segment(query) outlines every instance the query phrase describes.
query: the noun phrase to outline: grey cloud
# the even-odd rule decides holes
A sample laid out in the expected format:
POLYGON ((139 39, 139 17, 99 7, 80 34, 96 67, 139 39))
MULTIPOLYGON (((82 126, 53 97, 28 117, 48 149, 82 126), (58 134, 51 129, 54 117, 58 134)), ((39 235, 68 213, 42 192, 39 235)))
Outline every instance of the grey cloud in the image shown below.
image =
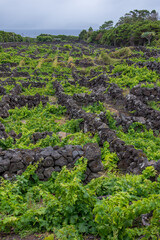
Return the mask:
POLYGON ((29 28, 36 29, 79 29, 91 27, 96 28, 101 25, 104 21, 111 20, 118 21, 119 17, 123 16, 125 13, 135 9, 146 9, 150 10, 155 9, 159 12, 159 0, 120 0, 122 1, 116 0, 42 0, 44 1, 36 0, 0 0, 0 29, 12 28, 14 29, 18 28, 29 29, 29 28))

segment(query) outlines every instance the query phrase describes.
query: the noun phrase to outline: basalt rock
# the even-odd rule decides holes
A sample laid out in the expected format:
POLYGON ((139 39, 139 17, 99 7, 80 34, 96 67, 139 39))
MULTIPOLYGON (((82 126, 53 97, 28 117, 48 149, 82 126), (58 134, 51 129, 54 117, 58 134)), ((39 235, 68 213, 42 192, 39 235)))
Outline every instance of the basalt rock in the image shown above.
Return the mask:
POLYGON ((128 94, 125 99, 126 102, 125 103, 126 108, 128 111, 132 111, 132 113, 134 116, 143 117, 146 119, 146 125, 147 125, 151 128, 159 130, 160 128, 160 112, 153 109, 149 107, 140 100, 134 95, 130 94, 128 94))
POLYGON ((62 167, 65 166, 70 169, 75 166, 74 165, 79 158, 83 156, 83 157, 88 158, 88 162, 85 180, 86 183, 88 180, 93 178, 93 175, 95 178, 95 173, 99 174, 99 172, 103 170, 103 166, 101 162, 101 152, 99 146, 95 144, 90 143, 83 148, 77 144, 77 146, 69 145, 59 148, 55 151, 55 147, 49 147, 42 149, 39 148, 31 150, 16 149, 14 150, 0 150, 0 176, 7 178, 12 179, 15 175, 20 174, 25 171, 27 166, 36 162, 40 162, 36 171, 37 174, 40 180, 44 180, 48 179, 51 175, 53 171, 61 171, 62 167))
POLYGON ((48 136, 46 135, 51 136, 52 136, 53 132, 50 132, 46 131, 41 133, 39 132, 35 132, 32 136, 32 141, 35 145, 37 142, 38 141, 41 139, 44 139, 48 136))
POLYGON ((7 94, 6 93, 6 91, 4 87, 0 86, 0 96, 7 94))
POLYGON ((156 87, 156 86, 153 88, 142 87, 139 85, 135 86, 135 87, 131 89, 130 93, 134 95, 140 100, 144 103, 146 104, 149 101, 160 101, 160 87, 156 87))
POLYGON ((75 63, 77 66, 82 67, 87 67, 94 66, 94 65, 93 61, 89 58, 85 58, 80 60, 78 58, 75 62, 75 63))
POLYGON ((13 95, 18 95, 22 93, 22 89, 20 85, 16 84, 14 88, 11 90, 10 94, 13 95))
POLYGON ((5 128, 3 124, 1 122, 0 125, 0 139, 6 139, 8 136, 6 132, 5 133, 5 128))

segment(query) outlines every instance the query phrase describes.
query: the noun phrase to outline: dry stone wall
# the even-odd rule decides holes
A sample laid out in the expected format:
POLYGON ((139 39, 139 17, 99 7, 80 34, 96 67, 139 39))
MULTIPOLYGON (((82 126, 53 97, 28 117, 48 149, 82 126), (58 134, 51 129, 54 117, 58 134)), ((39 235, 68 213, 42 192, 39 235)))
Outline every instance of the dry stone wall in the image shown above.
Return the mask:
POLYGON ((132 113, 133 115, 142 117, 146 118, 146 126, 147 124, 150 128, 159 130, 160 128, 160 112, 152 109, 152 108, 149 107, 141 101, 135 96, 131 94, 130 94, 126 96, 126 103, 125 103, 127 111, 132 111, 132 113))
POLYGON ((147 103, 149 101, 160 101, 160 87, 156 87, 152 88, 142 87, 139 85, 135 86, 135 87, 131 89, 130 93, 134 95, 140 100, 145 103, 147 103))
POLYGON ((0 150, 0 175, 7 179, 12 179, 18 174, 22 174, 25 170, 29 164, 33 164, 39 162, 38 168, 36 172, 40 180, 47 180, 51 175, 53 171, 60 172, 63 166, 67 166, 68 169, 73 168, 76 162, 79 158, 84 157, 88 159, 88 163, 86 172, 85 177, 85 182, 89 181, 93 178, 100 176, 100 172, 103 170, 103 166, 101 162, 101 152, 99 146, 95 143, 89 143, 83 146, 77 145, 67 145, 64 147, 60 147, 56 146, 52 147, 50 146, 43 149, 23 150, 23 149, 8 150, 4 151, 5 150, 0 150))
POLYGON ((21 96, 11 95, 4 95, 1 102, 0 103, 0 117, 5 118, 9 116, 9 114, 8 110, 10 109, 14 109, 16 107, 21 108, 19 107, 28 106, 30 108, 37 106, 42 102, 43 106, 45 106, 49 99, 47 98, 49 97, 41 96, 38 94, 34 95, 36 96, 27 96, 19 95, 21 96))

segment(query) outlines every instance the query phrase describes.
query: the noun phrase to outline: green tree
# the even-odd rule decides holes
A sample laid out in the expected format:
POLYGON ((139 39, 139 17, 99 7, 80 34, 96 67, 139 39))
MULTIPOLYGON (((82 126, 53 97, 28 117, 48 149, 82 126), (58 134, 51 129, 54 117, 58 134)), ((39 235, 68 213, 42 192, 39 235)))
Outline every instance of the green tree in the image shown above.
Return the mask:
POLYGON ((125 23, 133 24, 137 21, 143 21, 147 20, 156 21, 158 20, 158 12, 157 14, 156 10, 152 10, 151 12, 147 10, 136 10, 138 9, 131 11, 130 12, 125 14, 124 16, 120 17, 119 21, 116 23, 116 27, 117 26, 121 25, 125 23))
POLYGON ((87 40, 87 31, 86 30, 82 30, 79 35, 79 40, 87 40))
POLYGON ((152 10, 150 16, 149 15, 149 20, 156 21, 157 21, 159 17, 158 12, 155 11, 157 10, 152 10))
POLYGON ((105 21, 99 28, 100 30, 104 30, 104 29, 108 30, 112 28, 113 28, 113 21, 111 20, 109 21, 105 21))
POLYGON ((88 32, 93 32, 93 28, 91 27, 89 27, 88 32))
POLYGON ((42 35, 37 36, 37 41, 40 42, 52 42, 52 40, 53 40, 51 35, 44 34, 40 34, 42 35))
POLYGON ((148 41, 149 46, 151 41, 151 40, 154 35, 155 37, 155 32, 145 32, 141 34, 141 35, 142 38, 146 38, 148 41))

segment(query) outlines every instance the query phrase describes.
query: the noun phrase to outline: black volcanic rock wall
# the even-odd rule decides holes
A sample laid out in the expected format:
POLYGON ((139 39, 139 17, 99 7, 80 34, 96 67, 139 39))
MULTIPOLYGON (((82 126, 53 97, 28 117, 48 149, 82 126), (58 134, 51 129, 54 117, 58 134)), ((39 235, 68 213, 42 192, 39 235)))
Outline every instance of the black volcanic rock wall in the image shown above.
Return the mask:
POLYGON ((21 96, 11 95, 4 95, 1 102, 0 103, 0 117, 5 118, 9 116, 8 110, 10 109, 14 109, 16 107, 21 108, 19 107, 28 106, 30 108, 37 106, 42 102, 43 106, 45 106, 48 101, 48 97, 42 96, 41 96, 38 94, 34 95, 36 96, 27 96, 19 95, 21 96))
POLYGON ((140 87, 140 85, 139 85, 135 86, 135 87, 131 89, 130 93, 134 95, 140 100, 145 103, 147 103, 147 101, 160 101, 160 87, 149 88, 145 87, 140 87))
POLYGON ((130 94, 126 96, 126 103, 125 103, 127 111, 132 111, 132 114, 135 116, 143 117, 147 119, 146 122, 146 126, 147 124, 150 128, 159 130, 160 128, 160 112, 152 109, 152 108, 149 107, 141 101, 135 96, 131 94, 130 94))
POLYGON ((50 146, 43 149, 39 149, 39 148, 31 150, 16 149, 14 150, 0 150, 0 175, 7 179, 12 179, 18 174, 22 174, 25 170, 29 164, 33 164, 40 161, 38 168, 36 172, 40 180, 47 180, 51 175, 53 171, 60 172, 63 166, 67 166, 68 169, 72 168, 78 159, 83 156, 88 159, 88 163, 86 172, 85 177, 85 182, 89 181, 93 178, 100 176, 100 172, 103 170, 103 166, 101 162, 101 152, 99 146, 95 143, 89 143, 83 146, 77 145, 67 145, 64 147, 57 147, 59 146, 52 147, 50 146))

